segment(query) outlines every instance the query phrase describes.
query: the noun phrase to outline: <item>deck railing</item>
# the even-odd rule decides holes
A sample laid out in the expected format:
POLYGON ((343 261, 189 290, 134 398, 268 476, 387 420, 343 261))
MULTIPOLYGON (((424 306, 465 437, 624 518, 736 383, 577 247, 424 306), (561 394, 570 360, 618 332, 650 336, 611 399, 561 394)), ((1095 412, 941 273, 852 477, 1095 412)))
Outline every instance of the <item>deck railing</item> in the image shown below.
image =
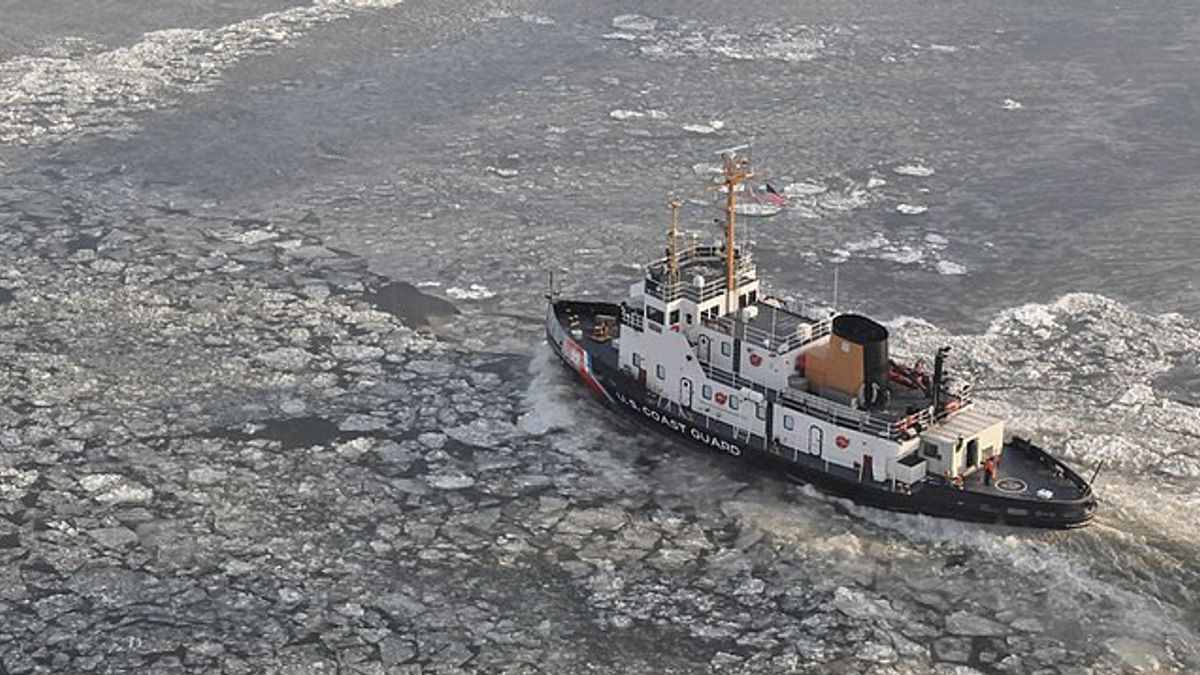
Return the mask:
MULTIPOLYGON (((702 286, 696 286, 691 278, 687 278, 682 275, 679 280, 672 282, 665 273, 668 263, 667 258, 656 260, 647 267, 648 271, 645 281, 645 289, 647 294, 664 302, 669 302, 683 298, 699 303, 719 297, 727 291, 723 273, 718 279, 709 280, 702 286)), ((709 245, 686 249, 678 255, 677 264, 682 272, 686 272, 686 268, 694 264, 703 263, 711 263, 724 269, 724 246, 709 245)), ((753 281, 755 275, 752 255, 746 250, 739 248, 735 268, 738 285, 753 281)))
MULTIPOLYGON (((701 303, 722 296, 726 291, 725 281, 723 276, 717 279, 709 280, 703 287, 698 287, 689 280, 681 280, 673 283, 665 280, 662 281, 650 278, 645 279, 645 290, 648 295, 664 302, 670 302, 680 299, 687 299, 697 303, 701 303)), ((748 272, 742 272, 737 275, 737 282, 739 286, 747 284, 754 280, 754 275, 748 272)))
POLYGON ((894 439, 898 437, 893 434, 893 424, 890 419, 828 399, 819 396, 800 389, 789 389, 779 394, 779 399, 785 406, 844 427, 854 428, 860 431, 885 438, 894 439))
POLYGON ((943 409, 936 414, 932 406, 894 422, 891 418, 857 408, 798 389, 777 390, 747 379, 729 371, 707 364, 701 364, 704 372, 712 380, 737 389, 748 388, 759 392, 783 407, 849 428, 892 440, 902 440, 908 438, 908 429, 928 427, 934 423, 944 421, 971 405, 970 386, 965 386, 962 392, 952 397, 956 405, 943 409))
POLYGON ((965 383, 957 393, 948 395, 947 405, 943 406, 940 411, 935 411, 934 406, 929 406, 917 412, 898 420, 892 424, 892 437, 905 437, 909 428, 921 429, 946 420, 952 417, 959 412, 969 407, 974 403, 971 383, 965 383))
MULTIPOLYGON (((785 353, 804 346, 830 334, 832 329, 832 318, 811 322, 804 318, 796 315, 811 331, 806 334, 796 330, 786 333, 760 328, 738 320, 729 314, 713 319, 703 319, 703 325, 744 341, 752 342, 776 353, 785 353)), ((774 311, 787 312, 777 307, 774 311)))

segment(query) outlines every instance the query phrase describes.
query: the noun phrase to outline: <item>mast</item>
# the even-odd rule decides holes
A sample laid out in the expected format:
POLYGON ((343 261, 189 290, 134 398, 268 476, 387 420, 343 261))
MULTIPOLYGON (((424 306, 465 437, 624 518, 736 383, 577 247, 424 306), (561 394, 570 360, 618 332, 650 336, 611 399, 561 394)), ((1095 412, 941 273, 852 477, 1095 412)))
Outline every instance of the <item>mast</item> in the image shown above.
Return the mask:
POLYGON ((725 230, 726 246, 725 256, 726 260, 726 313, 733 313, 737 296, 737 286, 735 252, 736 246, 736 223, 735 219, 736 191, 738 185, 754 175, 752 171, 743 170, 748 162, 731 151, 723 155, 724 163, 724 185, 727 191, 726 206, 726 226, 725 230))
POLYGON ((676 196, 672 196, 668 202, 668 206, 671 210, 671 228, 669 232, 668 247, 668 265, 669 279, 671 284, 676 284, 679 280, 678 251, 677 249, 679 233, 678 230, 678 211, 683 202, 676 196))

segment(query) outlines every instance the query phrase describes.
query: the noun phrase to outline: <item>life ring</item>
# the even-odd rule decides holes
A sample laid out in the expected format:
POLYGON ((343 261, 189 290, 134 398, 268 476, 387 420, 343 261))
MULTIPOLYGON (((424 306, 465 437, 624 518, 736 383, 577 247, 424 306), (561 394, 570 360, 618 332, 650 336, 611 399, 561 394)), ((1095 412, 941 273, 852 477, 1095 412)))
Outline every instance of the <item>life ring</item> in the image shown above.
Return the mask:
POLYGON ((751 353, 749 357, 750 364, 755 367, 760 366, 762 362, 762 358, 759 354, 755 353, 751 353))
POLYGON ((680 332, 681 328, 680 324, 672 324, 669 329, 673 332, 680 332))
POLYGON ((850 439, 847 437, 842 435, 838 435, 835 440, 835 443, 839 449, 846 449, 850 444, 850 439))
POLYGON ((960 402, 956 400, 954 401, 950 401, 946 403, 945 408, 946 412, 953 412, 957 411, 960 407, 960 402))
POLYGON ((714 398, 715 402, 720 405, 724 405, 726 401, 726 395, 722 392, 715 392, 714 398))

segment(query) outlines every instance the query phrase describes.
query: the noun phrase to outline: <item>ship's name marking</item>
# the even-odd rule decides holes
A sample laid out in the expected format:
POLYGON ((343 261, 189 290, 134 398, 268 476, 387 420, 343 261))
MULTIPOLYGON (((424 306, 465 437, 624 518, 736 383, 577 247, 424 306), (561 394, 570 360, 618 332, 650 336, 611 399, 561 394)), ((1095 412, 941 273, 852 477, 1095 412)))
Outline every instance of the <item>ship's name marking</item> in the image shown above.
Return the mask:
POLYGON ((728 442, 702 429, 687 424, 669 416, 654 408, 630 398, 618 391, 616 395, 621 402, 640 412, 646 417, 681 435, 689 436, 700 442, 735 456, 741 455, 742 451, 739 446, 728 442))

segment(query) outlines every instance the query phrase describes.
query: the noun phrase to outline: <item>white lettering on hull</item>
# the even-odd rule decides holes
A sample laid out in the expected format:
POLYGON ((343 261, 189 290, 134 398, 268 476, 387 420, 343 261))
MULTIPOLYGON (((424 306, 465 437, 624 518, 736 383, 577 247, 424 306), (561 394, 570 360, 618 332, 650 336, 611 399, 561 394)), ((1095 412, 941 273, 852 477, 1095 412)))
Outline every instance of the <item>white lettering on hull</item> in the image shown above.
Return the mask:
POLYGON ((647 405, 638 402, 617 391, 616 395, 617 399, 648 418, 681 435, 690 436, 695 440, 734 456, 739 456, 743 453, 740 447, 706 431, 696 427, 691 426, 647 405))

